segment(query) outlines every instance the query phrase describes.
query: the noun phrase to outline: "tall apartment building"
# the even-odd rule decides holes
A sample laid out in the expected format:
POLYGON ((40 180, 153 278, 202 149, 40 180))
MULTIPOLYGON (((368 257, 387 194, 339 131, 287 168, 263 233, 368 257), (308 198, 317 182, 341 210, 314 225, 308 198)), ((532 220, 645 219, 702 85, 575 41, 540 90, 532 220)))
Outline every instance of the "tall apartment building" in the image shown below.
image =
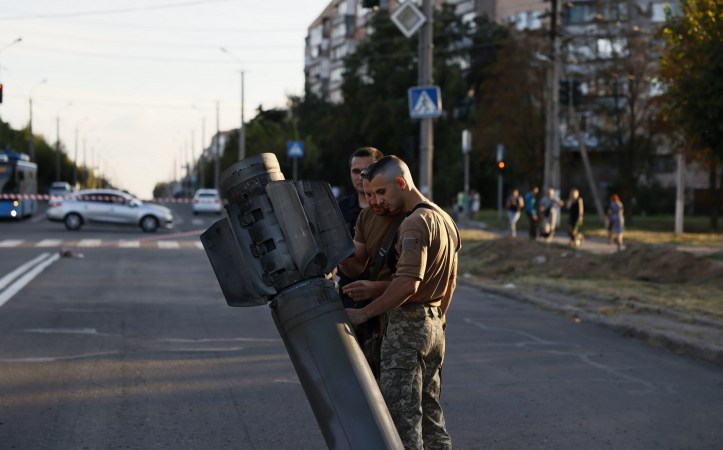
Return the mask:
MULTIPOLYGON (((354 51, 359 42, 367 36, 369 31, 367 27, 370 17, 378 12, 389 14, 402 2, 395 0, 380 0, 379 10, 375 11, 362 7, 362 0, 332 0, 309 27, 305 44, 305 77, 307 87, 310 93, 328 102, 338 103, 342 101, 341 88, 344 67, 343 58, 354 51)), ((542 27, 545 19, 540 17, 549 4, 539 0, 446 0, 447 4, 453 4, 458 15, 469 21, 485 14, 501 23, 511 24, 520 29, 536 29, 542 27)), ((432 0, 434 5, 441 5, 445 0, 432 0)), ((408 0, 420 5, 422 0, 408 0)))

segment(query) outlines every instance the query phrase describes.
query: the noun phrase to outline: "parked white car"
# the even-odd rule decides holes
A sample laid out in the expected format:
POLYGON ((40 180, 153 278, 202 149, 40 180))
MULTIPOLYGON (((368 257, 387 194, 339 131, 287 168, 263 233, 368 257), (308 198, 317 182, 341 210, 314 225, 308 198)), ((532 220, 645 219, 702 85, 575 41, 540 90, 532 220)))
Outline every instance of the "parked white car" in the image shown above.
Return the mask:
POLYGON ((47 212, 47 218, 51 221, 63 222, 68 230, 79 230, 83 225, 92 223, 139 226, 144 232, 155 232, 159 227, 168 228, 173 227, 173 215, 170 209, 163 206, 148 203, 144 203, 131 195, 121 191, 106 189, 89 189, 77 192, 66 197, 51 198, 47 212))
POLYGON ((214 189, 198 189, 193 198, 193 214, 206 213, 210 213, 221 214, 223 207, 223 201, 220 196, 218 190, 214 189))

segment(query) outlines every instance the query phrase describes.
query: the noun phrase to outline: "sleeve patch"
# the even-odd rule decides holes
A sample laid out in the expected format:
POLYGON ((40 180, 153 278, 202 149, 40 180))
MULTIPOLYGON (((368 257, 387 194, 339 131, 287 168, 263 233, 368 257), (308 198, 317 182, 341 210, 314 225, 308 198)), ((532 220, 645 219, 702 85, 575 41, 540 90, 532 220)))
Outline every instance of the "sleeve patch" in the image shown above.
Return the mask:
POLYGON ((402 244, 402 250, 419 250, 420 246, 420 242, 418 238, 412 237, 407 237, 403 239, 402 244))

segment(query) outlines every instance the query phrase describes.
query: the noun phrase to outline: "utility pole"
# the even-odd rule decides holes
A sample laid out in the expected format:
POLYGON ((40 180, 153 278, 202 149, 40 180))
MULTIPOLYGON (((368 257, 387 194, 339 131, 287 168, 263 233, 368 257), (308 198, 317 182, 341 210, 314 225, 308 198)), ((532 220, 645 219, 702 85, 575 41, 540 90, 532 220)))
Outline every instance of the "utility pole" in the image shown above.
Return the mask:
POLYGON ((685 177, 685 161, 682 151, 676 155, 677 163, 676 190, 675 219, 674 231, 676 235, 682 234, 684 230, 683 222, 684 210, 685 177))
POLYGON ((217 100, 216 105, 216 129, 217 127, 216 135, 215 148, 215 152, 214 183, 214 188, 218 190, 219 188, 220 166, 220 155, 221 149, 220 140, 221 136, 220 135, 219 103, 217 100))
POLYGON ((554 187, 556 191, 560 189, 560 154, 559 131, 559 94, 558 89, 560 73, 560 65, 559 56, 560 44, 557 30, 558 8, 558 0, 551 0, 550 27, 550 57, 551 63, 548 69, 547 85, 546 138, 544 165, 544 188, 554 187))
POLYGON ((244 110, 244 89, 245 71, 241 70, 241 122, 239 132, 239 161, 246 157, 245 129, 244 110))
POLYGON ((78 150, 78 127, 77 124, 75 130, 74 153, 73 176, 73 188, 74 190, 78 188, 78 150))
MULTIPOLYGON (((433 11, 431 0, 423 0, 422 7, 422 11, 426 19, 419 32, 419 54, 418 77, 418 84, 424 86, 433 85, 433 11)), ((434 139, 433 118, 422 118, 420 124, 420 191, 431 200, 433 197, 433 167, 434 139)))
MULTIPOLYGON (((241 69, 240 73, 241 87, 240 85, 241 105, 240 109, 241 121, 239 131, 239 136, 238 159, 240 161, 246 157, 244 114, 244 89, 245 73, 243 69, 241 69)), ((220 50, 239 63, 243 68, 243 63, 241 59, 224 47, 221 47, 220 50)))

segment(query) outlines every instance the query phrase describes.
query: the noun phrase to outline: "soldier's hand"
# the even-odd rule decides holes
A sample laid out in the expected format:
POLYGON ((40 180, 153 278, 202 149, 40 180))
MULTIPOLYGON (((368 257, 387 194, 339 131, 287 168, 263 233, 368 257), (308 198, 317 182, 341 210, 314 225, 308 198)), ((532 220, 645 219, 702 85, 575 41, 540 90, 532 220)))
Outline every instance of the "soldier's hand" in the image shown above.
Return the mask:
POLYGON ((367 321, 368 317, 364 309, 359 309, 347 308, 345 310, 350 320, 354 326, 358 325, 367 321))
POLYGON ((370 281, 366 280, 359 280, 348 284, 342 288, 343 292, 352 299, 356 301, 361 301, 370 299, 378 295, 374 286, 370 281))

